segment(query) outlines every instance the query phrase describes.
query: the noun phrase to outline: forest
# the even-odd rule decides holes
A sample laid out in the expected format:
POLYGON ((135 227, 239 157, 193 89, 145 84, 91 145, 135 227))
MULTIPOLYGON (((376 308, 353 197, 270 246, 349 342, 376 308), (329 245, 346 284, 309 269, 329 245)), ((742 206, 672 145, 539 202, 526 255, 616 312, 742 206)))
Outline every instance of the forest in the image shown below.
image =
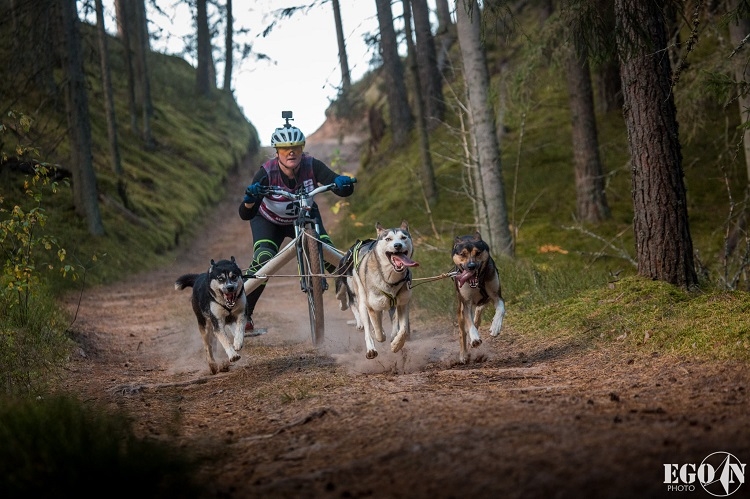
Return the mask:
MULTIPOLYGON (((151 50, 157 32, 149 18, 170 8, 160 0, 115 0, 116 25, 107 25, 101 0, 0 0, 0 57, 7 69, 0 85, 0 248, 4 257, 0 283, 0 372, 3 388, 0 437, 9 443, 0 461, 8 497, 25 494, 40 482, 33 467, 13 467, 15 453, 32 445, 48 413, 63 422, 103 417, 92 429, 132 443, 125 458, 117 444, 101 450, 145 465, 140 470, 122 465, 118 479, 143 472, 142 489, 181 492, 181 474, 195 465, 213 497, 296 496, 310 484, 310 498, 334 489, 342 495, 380 495, 375 474, 357 484, 357 471, 389 461, 390 478, 404 468, 433 477, 434 483, 413 489, 415 498, 514 490, 508 496, 600 497, 623 485, 623 496, 663 497, 664 463, 700 461, 712 451, 726 451, 746 460, 749 445, 743 423, 750 344, 747 325, 750 249, 747 227, 750 162, 748 48, 750 5, 746 0, 518 0, 376 0, 378 30, 370 41, 377 55, 364 79, 351 81, 339 0, 318 0, 275 12, 274 30, 312 6, 331 10, 339 47, 340 90, 326 113, 333 137, 325 161, 358 177, 355 195, 328 215, 338 217, 333 237, 342 245, 372 236, 375 222, 410 222, 424 279, 447 271, 453 237, 480 231, 497 261, 508 309, 507 328, 466 366, 455 363, 455 290, 435 282, 414 288, 415 342, 447 338, 425 362, 387 359, 375 367, 360 367, 361 351, 313 351, 294 336, 264 336, 236 369, 209 379, 192 367, 174 372, 172 349, 154 361, 141 345, 155 345, 184 326, 167 305, 169 325, 116 308, 118 302, 139 300, 118 287, 144 272, 164 281, 163 269, 215 257, 194 254, 202 219, 242 192, 262 152, 258 131, 235 103, 231 72, 258 59, 233 13, 239 2, 191 0, 194 28, 187 59, 151 50), (507 480, 461 482, 450 470, 473 475, 467 455, 488 466, 500 449, 513 459, 502 464, 507 480), (116 321, 102 326, 76 306, 90 298, 117 310, 116 321), (493 415, 475 426, 458 416, 484 392, 493 415), (608 471, 570 480, 572 469, 599 460, 608 471), (532 481, 529 470, 541 463, 551 467, 549 481, 532 481), (214 424, 219 399, 226 409, 228 431, 214 424), (345 139, 357 139, 356 159, 344 157, 345 139), (235 444, 224 457, 207 439, 235 444), (344 423, 355 428, 337 441, 329 436, 344 423), (395 415, 411 430, 412 441, 396 431, 395 415), (185 448, 197 462, 173 460, 185 448), (382 418, 368 399, 390 409, 382 418), (133 423, 110 418, 114 407, 133 423), (616 463, 611 447, 630 459, 616 463), (463 446, 468 435, 485 445, 463 446), (382 441, 362 440, 372 430, 382 441), (467 462, 455 470, 445 462, 467 462)), ((75 473, 51 458, 47 476, 76 482, 75 473)), ((393 496, 411 485, 401 476, 381 496, 393 496)), ((85 432, 71 455, 88 453, 85 432)), ((267 311, 270 330, 282 328, 267 311)))

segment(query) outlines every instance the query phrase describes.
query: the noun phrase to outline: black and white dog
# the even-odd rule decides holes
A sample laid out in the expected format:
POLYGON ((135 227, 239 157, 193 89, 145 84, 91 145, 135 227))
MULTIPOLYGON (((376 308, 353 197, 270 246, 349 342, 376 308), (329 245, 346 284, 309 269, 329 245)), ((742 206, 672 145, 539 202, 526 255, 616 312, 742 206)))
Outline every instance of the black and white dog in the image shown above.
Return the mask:
POLYGON ((212 374, 216 374, 219 370, 213 354, 214 339, 217 339, 224 349, 230 362, 239 361, 240 355, 236 352, 242 348, 244 341, 244 331, 247 320, 245 308, 246 300, 240 268, 232 255, 231 260, 211 261, 207 272, 199 274, 184 274, 175 281, 175 290, 181 290, 192 286, 192 307, 197 319, 200 332, 203 340, 207 361, 212 374), (226 329, 230 329, 231 339, 227 334, 226 329))

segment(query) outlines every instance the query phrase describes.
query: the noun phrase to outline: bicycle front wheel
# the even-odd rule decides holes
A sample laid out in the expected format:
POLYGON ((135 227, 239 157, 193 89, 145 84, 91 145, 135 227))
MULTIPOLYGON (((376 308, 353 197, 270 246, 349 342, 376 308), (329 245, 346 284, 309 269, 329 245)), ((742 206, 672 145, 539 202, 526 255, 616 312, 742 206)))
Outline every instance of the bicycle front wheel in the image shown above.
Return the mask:
POLYGON ((304 289, 307 295, 309 312, 311 333, 313 345, 317 347, 322 345, 324 340, 324 318, 323 293, 325 286, 325 280, 322 276, 323 274, 322 261, 322 249, 319 237, 315 230, 311 228, 306 228, 303 240, 303 251, 305 258, 305 264, 308 270, 307 284, 304 289))

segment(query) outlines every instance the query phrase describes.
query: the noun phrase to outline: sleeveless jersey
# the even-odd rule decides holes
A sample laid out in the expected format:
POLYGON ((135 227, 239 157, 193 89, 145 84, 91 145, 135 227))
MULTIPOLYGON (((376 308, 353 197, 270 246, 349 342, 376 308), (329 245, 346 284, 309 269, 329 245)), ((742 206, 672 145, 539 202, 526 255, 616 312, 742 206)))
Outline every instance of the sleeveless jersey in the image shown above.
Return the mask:
MULTIPOLYGON (((265 196, 260 204, 259 213, 268 220, 279 225, 292 225, 296 219, 300 208, 297 203, 280 196, 265 196)), ((315 182, 312 164, 314 159, 307 154, 303 154, 295 179, 297 183, 297 190, 302 189, 308 193, 315 188, 315 182)), ((267 173, 269 185, 279 187, 289 192, 296 192, 286 186, 283 180, 283 174, 279 168, 278 158, 272 158, 262 166, 267 173)))

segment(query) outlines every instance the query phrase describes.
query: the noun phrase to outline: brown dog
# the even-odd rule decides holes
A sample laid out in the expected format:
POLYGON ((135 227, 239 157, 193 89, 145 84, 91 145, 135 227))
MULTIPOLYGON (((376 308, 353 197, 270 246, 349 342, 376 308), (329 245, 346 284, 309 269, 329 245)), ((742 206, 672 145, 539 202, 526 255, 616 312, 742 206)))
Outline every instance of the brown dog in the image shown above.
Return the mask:
POLYGON ((505 305, 502 296, 499 275, 494 261, 490 255, 490 249, 486 242, 482 240, 480 233, 476 231, 474 235, 456 236, 452 252, 452 257, 457 274, 453 277, 456 287, 456 292, 458 300, 458 307, 457 311, 460 335, 460 362, 465 364, 468 360, 467 343, 470 338, 472 348, 478 347, 482 342, 478 329, 480 325, 482 312, 487 304, 491 302, 495 305, 495 314, 490 329, 490 335, 495 338, 500 332, 505 312, 505 305))

